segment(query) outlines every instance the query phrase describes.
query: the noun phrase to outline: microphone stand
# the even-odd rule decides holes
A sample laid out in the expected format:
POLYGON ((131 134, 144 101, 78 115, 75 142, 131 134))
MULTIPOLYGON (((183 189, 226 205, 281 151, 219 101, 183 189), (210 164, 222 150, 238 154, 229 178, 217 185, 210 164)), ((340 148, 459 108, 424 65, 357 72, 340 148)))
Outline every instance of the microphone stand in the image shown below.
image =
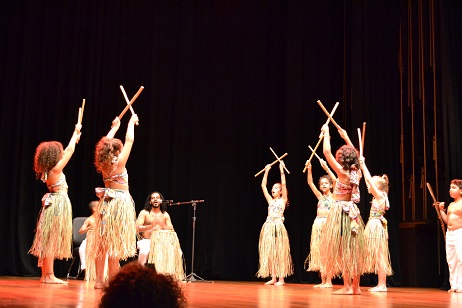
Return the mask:
POLYGON ((192 229, 192 245, 191 266, 191 273, 185 277, 184 281, 189 282, 211 282, 213 281, 208 281, 202 278, 196 274, 194 272, 194 265, 195 243, 195 235, 196 213, 196 209, 197 203, 202 203, 205 201, 203 200, 191 200, 193 201, 184 202, 170 203, 170 205, 175 205, 190 204, 193 206, 192 229))

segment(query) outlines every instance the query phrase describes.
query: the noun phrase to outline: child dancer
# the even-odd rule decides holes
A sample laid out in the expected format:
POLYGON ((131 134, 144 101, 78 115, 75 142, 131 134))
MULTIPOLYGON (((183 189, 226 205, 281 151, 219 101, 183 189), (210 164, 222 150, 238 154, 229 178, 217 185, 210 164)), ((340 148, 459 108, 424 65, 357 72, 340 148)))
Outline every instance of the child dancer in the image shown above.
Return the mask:
POLYGON ((272 276, 271 280, 265 283, 267 285, 276 285, 280 286, 285 284, 284 278, 293 273, 293 267, 290 252, 290 245, 287 231, 284 225, 284 211, 288 204, 288 196, 284 171, 284 165, 282 161, 279 166, 281 177, 281 182, 273 185, 270 196, 266 186, 268 174, 271 166, 267 164, 261 185, 263 193, 269 205, 267 218, 261 230, 259 244, 259 269, 257 273, 257 277, 265 278, 272 276))
POLYGON ((462 293, 462 180, 458 179, 453 179, 450 184, 449 194, 454 201, 450 203, 447 209, 447 215, 444 206, 444 202, 437 203, 443 220, 447 225, 446 238, 446 256, 449 269, 449 279, 451 288, 448 292, 462 293))
POLYGON ((359 163, 361 168, 368 188, 368 192, 373 195, 369 219, 366 225, 364 234, 366 243, 365 272, 374 273, 378 275, 378 282, 377 286, 368 290, 371 292, 387 292, 386 277, 393 274, 392 270, 388 245, 388 238, 387 221, 384 217, 385 211, 389 209, 388 192, 388 187, 389 183, 387 175, 377 176, 372 176, 366 166, 364 157, 360 156, 359 163))
MULTIPOLYGON (((329 210, 331 207, 334 200, 332 192, 333 184, 333 178, 335 181, 335 176, 328 167, 326 162, 322 159, 320 160, 321 166, 329 173, 319 178, 319 191, 313 181, 312 172, 312 164, 307 160, 307 180, 308 184, 318 200, 317 209, 317 216, 314 221, 312 228, 310 246, 310 252, 305 262, 308 266, 307 271, 321 271, 321 263, 322 255, 320 243, 321 243, 321 239, 322 229, 326 221, 329 210)), ((317 285, 313 286, 313 288, 333 288, 331 277, 322 272, 320 273, 321 279, 321 283, 317 285)))
POLYGON ((72 208, 70 200, 67 193, 68 187, 63 169, 66 166, 74 152, 76 144, 80 137, 81 124, 76 124, 71 140, 65 150, 60 142, 54 141, 44 142, 40 143, 36 149, 34 159, 34 168, 37 178, 40 178, 48 186, 49 192, 42 197, 42 207, 39 217, 35 237, 32 246, 28 252, 38 257, 38 266, 41 267, 42 273, 40 282, 50 284, 66 284, 68 283, 55 277, 53 264, 55 259, 67 259, 72 257, 71 247, 72 243, 72 208))
MULTIPOLYGON (((361 176, 361 172, 359 169, 358 154, 355 148, 349 145, 344 145, 336 152, 335 157, 332 155, 330 143, 329 129, 328 125, 323 125, 322 132, 324 137, 323 144, 323 152, 329 164, 338 177, 334 187, 334 203, 328 214, 321 242, 321 246, 326 253, 325 257, 322 259, 321 272, 333 277, 342 275, 344 282, 344 287, 332 293, 335 294, 362 294, 359 285, 359 279, 363 272, 364 238, 364 224, 361 218, 359 210, 355 203, 359 202, 359 191, 358 186, 361 176)), ((351 144, 345 131, 339 129, 340 134, 347 144, 351 144)))

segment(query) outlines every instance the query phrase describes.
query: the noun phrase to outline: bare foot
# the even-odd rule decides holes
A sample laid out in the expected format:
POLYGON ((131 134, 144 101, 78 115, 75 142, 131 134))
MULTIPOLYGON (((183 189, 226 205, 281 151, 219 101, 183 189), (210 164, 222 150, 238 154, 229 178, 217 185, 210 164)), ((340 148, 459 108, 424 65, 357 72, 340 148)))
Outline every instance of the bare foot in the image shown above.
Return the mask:
POLYGON ((97 282, 96 284, 95 282, 94 289, 103 289, 104 287, 104 283, 101 283, 97 282))
POLYGON ((41 283, 50 284, 68 284, 68 282, 57 278, 53 275, 51 275, 47 276, 41 277, 40 281, 41 283))
POLYGON ((321 283, 320 284, 314 285, 313 288, 320 288, 325 284, 321 283))
POLYGON ((461 289, 457 289, 456 288, 455 293, 462 293, 462 290, 461 289))
POLYGON ((284 282, 278 281, 280 282, 276 282, 274 285, 278 286, 282 286, 285 285, 285 282, 284 282))
POLYGON ((376 286, 376 287, 368 289, 369 292, 387 292, 387 289, 385 285, 385 287, 383 286, 376 286))
POLYGON ((357 287, 353 287, 353 294, 356 295, 361 295, 361 288, 360 290, 359 286, 357 287))
POLYGON ((457 289, 452 289, 451 287, 451 289, 447 291, 450 293, 458 292, 457 291, 457 289))
POLYGON ((266 281, 265 285, 273 285, 277 282, 275 280, 271 280, 267 282, 266 281))
POLYGON ((333 285, 330 283, 326 283, 324 284, 319 286, 319 288, 333 288, 333 285))
POLYGON ((336 291, 332 292, 332 294, 337 295, 352 295, 354 294, 353 289, 349 288, 344 288, 346 287, 342 288, 336 291))

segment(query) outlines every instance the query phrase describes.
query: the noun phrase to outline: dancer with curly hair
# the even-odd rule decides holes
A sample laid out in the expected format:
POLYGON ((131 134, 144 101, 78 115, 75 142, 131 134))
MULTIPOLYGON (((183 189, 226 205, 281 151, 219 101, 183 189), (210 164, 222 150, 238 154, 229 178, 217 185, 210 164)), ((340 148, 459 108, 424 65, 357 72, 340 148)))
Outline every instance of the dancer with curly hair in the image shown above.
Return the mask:
POLYGON ((40 178, 47 186, 49 192, 44 195, 42 199, 42 207, 39 216, 34 240, 29 252, 38 258, 38 264, 42 272, 40 280, 42 283, 53 284, 67 284, 67 282, 57 278, 54 273, 54 259, 67 259, 72 257, 71 247, 72 243, 72 209, 71 202, 68 196, 68 187, 63 170, 74 153, 75 147, 80 137, 81 124, 76 124, 74 131, 68 146, 64 150, 61 143, 56 141, 49 141, 40 143, 36 149, 34 159, 34 169, 37 179, 40 178))
POLYGON ((333 294, 362 294, 359 285, 359 281, 360 277, 363 273, 363 258, 365 250, 364 235, 364 224, 361 217, 360 212, 356 204, 360 199, 358 184, 362 175, 359 169, 358 153, 355 148, 351 146, 351 142, 347 134, 343 129, 339 129, 340 136, 345 140, 347 144, 342 146, 336 153, 334 157, 331 151, 329 129, 328 125, 323 125, 322 129, 323 137, 323 152, 327 161, 337 176, 337 180, 334 187, 334 202, 326 220, 325 227, 321 241, 321 245, 326 253, 325 257, 322 260, 321 271, 327 275, 333 277, 343 276, 344 286, 342 289, 333 292, 333 294))
POLYGON ((87 247, 90 259, 95 260, 96 268, 96 278, 95 289, 104 288, 104 267, 106 256, 108 260, 108 279, 112 278, 119 270, 119 261, 136 255, 136 229, 135 225, 136 217, 134 202, 129 192, 128 177, 126 166, 134 141, 134 126, 139 117, 133 113, 127 128, 125 143, 114 137, 120 126, 120 120, 117 116, 113 121, 111 131, 97 143, 95 151, 95 162, 96 170, 102 174, 105 188, 96 188, 96 194, 100 198, 98 206, 96 220, 95 237, 91 247, 87 247))

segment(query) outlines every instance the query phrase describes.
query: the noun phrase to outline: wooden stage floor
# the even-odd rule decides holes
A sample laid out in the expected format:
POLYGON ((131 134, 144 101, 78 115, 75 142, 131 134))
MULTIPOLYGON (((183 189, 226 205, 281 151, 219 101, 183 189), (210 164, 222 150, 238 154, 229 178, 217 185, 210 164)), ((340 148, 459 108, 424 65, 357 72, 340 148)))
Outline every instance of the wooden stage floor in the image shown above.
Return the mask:
MULTIPOLYGON (((361 287, 362 295, 332 295, 330 289, 313 289, 311 284, 303 284, 289 283, 284 286, 267 286, 259 282, 215 281, 213 282, 204 282, 182 283, 189 307, 333 307, 352 308, 367 307, 378 308, 401 307, 462 307, 462 293, 451 293, 437 289, 396 287, 388 289, 386 293, 369 293, 366 287, 361 287)), ((94 290, 93 284, 79 280, 69 280, 69 285, 49 285, 40 283, 38 278, 2 276, 0 280, 0 307, 97 307, 101 294, 101 290, 94 290)), ((334 290, 342 286, 335 285, 334 290)))

